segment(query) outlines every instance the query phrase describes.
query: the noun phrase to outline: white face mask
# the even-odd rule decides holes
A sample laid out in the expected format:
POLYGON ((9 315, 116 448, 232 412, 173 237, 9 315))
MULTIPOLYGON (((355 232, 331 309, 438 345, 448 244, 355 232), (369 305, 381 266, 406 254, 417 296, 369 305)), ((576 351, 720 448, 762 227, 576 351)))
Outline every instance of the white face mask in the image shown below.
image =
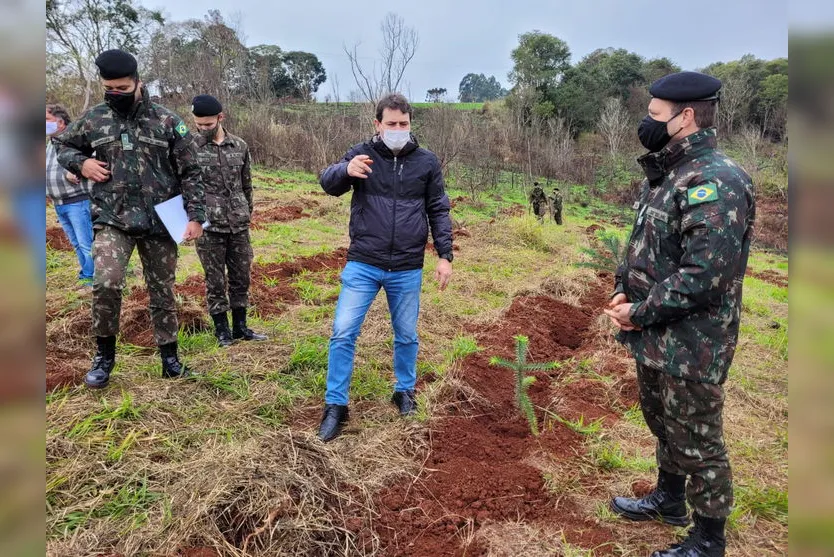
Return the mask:
POLYGON ((52 135, 57 132, 58 128, 58 123, 54 121, 47 121, 46 124, 46 135, 52 135))
POLYGON ((410 131, 406 130, 396 130, 384 129, 382 135, 382 139, 385 144, 391 151, 396 152, 400 151, 408 142, 410 139, 410 131))

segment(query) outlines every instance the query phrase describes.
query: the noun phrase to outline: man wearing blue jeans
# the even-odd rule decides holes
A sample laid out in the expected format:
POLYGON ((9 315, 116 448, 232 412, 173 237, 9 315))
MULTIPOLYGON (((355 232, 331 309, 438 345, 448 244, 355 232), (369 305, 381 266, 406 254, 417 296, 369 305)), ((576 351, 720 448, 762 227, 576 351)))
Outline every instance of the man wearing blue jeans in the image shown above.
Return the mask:
MULTIPOLYGON (((58 164, 56 151, 50 140, 46 148, 46 195, 53 201, 58 219, 70 243, 74 248, 80 267, 78 278, 82 285, 91 288, 94 268, 91 252, 93 233, 88 182, 81 180, 58 164)), ((59 134, 65 129, 70 122, 69 114, 62 106, 53 104, 46 107, 46 133, 48 137, 59 134)))
POLYGON ((320 182, 325 192, 338 196, 353 190, 349 227, 350 243, 329 346, 327 387, 319 437, 326 442, 337 437, 348 418, 348 395, 354 362, 355 344, 368 309, 381 288, 385 290, 394 334, 394 374, 396 379, 392 401, 404 416, 415 412, 416 363, 418 348, 417 325, 424 258, 429 228, 439 257, 435 277, 442 291, 446 288, 452 273, 452 242, 450 208, 439 161, 433 153, 418 146, 417 141, 410 133, 413 109, 401 94, 390 94, 381 99, 376 108, 375 128, 377 133, 369 140, 350 149, 342 160, 322 171, 320 182))

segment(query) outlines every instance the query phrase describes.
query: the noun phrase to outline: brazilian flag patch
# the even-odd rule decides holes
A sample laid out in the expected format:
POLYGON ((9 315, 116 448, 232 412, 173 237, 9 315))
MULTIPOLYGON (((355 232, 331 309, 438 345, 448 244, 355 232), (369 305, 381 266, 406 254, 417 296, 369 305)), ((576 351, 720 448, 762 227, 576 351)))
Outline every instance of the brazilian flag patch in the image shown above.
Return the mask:
POLYGON ((709 183, 688 189, 688 201, 689 205, 694 205, 710 201, 718 200, 717 185, 709 183))
POLYGON ((185 137, 188 132, 188 129, 184 123, 184 122, 180 121, 178 125, 175 128, 176 132, 182 137, 185 137))

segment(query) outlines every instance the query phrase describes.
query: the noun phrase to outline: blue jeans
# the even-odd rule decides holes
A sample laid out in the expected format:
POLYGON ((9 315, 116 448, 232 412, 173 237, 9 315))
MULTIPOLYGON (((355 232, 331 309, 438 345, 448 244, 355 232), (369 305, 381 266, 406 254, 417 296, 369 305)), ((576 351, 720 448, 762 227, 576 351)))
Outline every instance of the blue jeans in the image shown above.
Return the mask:
POLYGON ((35 273, 41 283, 45 283, 46 277, 46 202, 42 183, 30 185, 36 187, 29 187, 17 188, 11 192, 11 200, 18 228, 28 243, 32 254, 35 273))
POLYGON ((78 275, 78 280, 92 280, 94 271, 94 263, 91 254, 91 247, 93 239, 93 231, 89 199, 79 202, 61 205, 55 205, 57 216, 67 237, 74 249, 80 266, 80 271, 78 275))
POLYGON ((391 321, 394 333, 393 367, 396 380, 394 391, 414 390, 416 382, 416 364, 418 348, 417 326, 423 269, 389 272, 364 263, 349 261, 342 272, 341 280, 342 286, 336 309, 332 334, 329 345, 327 388, 325 398, 326 404, 347 405, 349 388, 354 364, 355 345, 362 324, 369 308, 381 288, 385 290, 391 315, 391 321))

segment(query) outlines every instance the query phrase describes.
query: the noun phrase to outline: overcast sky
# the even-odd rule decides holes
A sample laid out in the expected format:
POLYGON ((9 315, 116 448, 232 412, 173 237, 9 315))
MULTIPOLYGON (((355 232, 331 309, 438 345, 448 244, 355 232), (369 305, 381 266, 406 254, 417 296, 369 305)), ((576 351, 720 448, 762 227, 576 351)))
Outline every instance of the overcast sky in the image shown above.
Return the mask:
POLYGON ((624 48, 648 58, 667 56, 684 69, 693 70, 713 62, 735 60, 748 52, 765 59, 788 56, 788 12, 785 0, 699 0, 694 2, 631 0, 483 0, 479 1, 429 0, 402 2, 312 0, 308 1, 226 0, 183 1, 138 0, 145 6, 163 11, 169 20, 201 19, 210 9, 219 9, 228 23, 240 23, 247 46, 275 43, 284 50, 300 50, 315 53, 326 67, 328 79, 316 95, 320 99, 333 91, 331 83, 337 75, 342 101, 355 86, 343 47, 360 41, 359 53, 367 64, 372 63, 380 43, 379 23, 387 12, 394 11, 419 33, 419 48, 406 74, 404 91, 415 101, 423 101, 429 88, 444 87, 456 98, 461 78, 469 72, 493 75, 509 89, 507 74, 512 68, 510 54, 521 34, 535 29, 559 37, 569 45, 574 63, 597 48, 624 48))

